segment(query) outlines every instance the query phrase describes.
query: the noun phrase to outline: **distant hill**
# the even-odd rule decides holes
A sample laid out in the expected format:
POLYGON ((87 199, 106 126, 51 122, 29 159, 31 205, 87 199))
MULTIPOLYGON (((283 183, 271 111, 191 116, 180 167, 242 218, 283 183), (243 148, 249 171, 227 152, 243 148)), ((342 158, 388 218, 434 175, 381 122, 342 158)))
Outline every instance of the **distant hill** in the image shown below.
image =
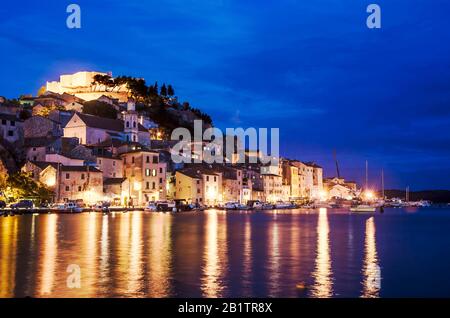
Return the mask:
MULTIPOLYGON (((428 200, 432 201, 434 203, 450 203, 450 190, 425 190, 423 191, 410 191, 409 198, 411 201, 428 200)), ((385 190, 385 194, 387 198, 398 198, 405 199, 405 190, 385 190)))

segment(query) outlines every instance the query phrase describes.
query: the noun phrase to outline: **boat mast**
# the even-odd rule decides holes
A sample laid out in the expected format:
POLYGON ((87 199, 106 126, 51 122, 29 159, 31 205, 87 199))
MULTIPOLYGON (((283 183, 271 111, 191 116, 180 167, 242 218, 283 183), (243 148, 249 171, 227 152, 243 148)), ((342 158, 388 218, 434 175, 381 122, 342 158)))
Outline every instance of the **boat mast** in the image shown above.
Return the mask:
POLYGON ((367 192, 368 188, 368 162, 366 159, 366 168, 365 183, 365 189, 367 192))
POLYGON ((384 201, 385 197, 384 182, 384 169, 382 169, 381 172, 381 178, 382 194, 382 198, 384 201))
POLYGON ((336 167, 337 175, 337 176, 340 180, 340 174, 339 167, 336 154, 336 150, 334 150, 333 153, 334 158, 336 167))

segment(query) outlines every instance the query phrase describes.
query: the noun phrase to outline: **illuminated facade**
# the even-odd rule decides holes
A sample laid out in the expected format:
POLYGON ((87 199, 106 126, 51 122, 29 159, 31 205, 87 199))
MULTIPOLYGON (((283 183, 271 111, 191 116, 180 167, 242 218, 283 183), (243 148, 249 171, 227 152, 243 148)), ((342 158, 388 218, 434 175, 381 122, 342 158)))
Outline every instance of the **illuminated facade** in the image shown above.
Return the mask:
POLYGON ((66 166, 59 164, 61 165, 49 165, 40 173, 39 180, 40 181, 55 192, 55 202, 65 201, 63 202, 81 200, 87 204, 94 204, 99 201, 103 201, 103 179, 102 172, 94 167, 86 166, 66 166))
POLYGON ((175 176, 176 180, 176 191, 175 195, 176 199, 183 199, 191 203, 197 203, 208 206, 216 206, 224 201, 223 194, 222 179, 222 175, 211 169, 207 169, 200 167, 193 167, 177 171, 175 176))
POLYGON ((59 81, 46 82, 46 89, 48 92, 52 92, 60 94, 66 93, 71 94, 86 101, 94 100, 104 96, 124 102, 128 99, 128 91, 125 84, 119 87, 114 89, 114 91, 109 90, 103 85, 93 84, 95 75, 107 75, 112 76, 112 73, 90 72, 83 71, 72 74, 61 75, 59 81))
POLYGON ((151 201, 166 200, 166 163, 160 162, 159 159, 159 153, 155 151, 139 149, 134 151, 127 152, 120 155, 123 161, 123 177, 127 179, 127 184, 123 190, 123 200, 125 205, 138 205, 142 206, 151 201))

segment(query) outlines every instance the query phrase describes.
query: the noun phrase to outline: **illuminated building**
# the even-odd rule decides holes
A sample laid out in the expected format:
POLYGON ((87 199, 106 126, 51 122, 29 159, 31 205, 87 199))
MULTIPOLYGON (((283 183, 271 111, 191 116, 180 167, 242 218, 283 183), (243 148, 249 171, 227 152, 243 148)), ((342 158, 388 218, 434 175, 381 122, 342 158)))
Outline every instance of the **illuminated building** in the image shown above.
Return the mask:
POLYGON ((222 175, 211 169, 207 169, 203 167, 192 167, 177 171, 175 176, 176 180, 176 193, 175 195, 176 199, 183 199, 189 202, 202 204, 208 206, 215 206, 223 202, 222 175))
POLYGON ((128 97, 128 90, 126 84, 124 84, 113 91, 108 90, 105 85, 93 84, 95 75, 107 75, 112 76, 112 73, 90 72, 83 71, 72 74, 61 75, 58 81, 46 82, 46 91, 61 94, 67 93, 71 94, 86 101, 94 100, 104 96, 109 97, 113 99, 117 99, 122 102, 126 101, 128 97))
POLYGON ((166 198, 166 163, 159 161, 159 153, 155 151, 143 149, 138 149, 119 154, 123 161, 123 177, 127 179, 127 184, 123 188, 123 200, 124 204, 140 205, 141 206, 150 201, 165 200, 166 198))
POLYGON ((65 201, 63 202, 80 200, 87 204, 93 204, 103 199, 103 179, 102 172, 94 167, 86 166, 67 166, 59 164, 51 164, 41 171, 39 178, 39 181, 46 185, 55 192, 55 201, 65 201))

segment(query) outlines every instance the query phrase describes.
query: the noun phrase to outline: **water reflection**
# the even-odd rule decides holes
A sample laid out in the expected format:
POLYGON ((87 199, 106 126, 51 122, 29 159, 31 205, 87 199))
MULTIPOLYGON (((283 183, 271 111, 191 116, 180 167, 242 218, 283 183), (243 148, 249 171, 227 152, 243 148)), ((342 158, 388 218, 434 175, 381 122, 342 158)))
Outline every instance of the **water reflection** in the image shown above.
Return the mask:
POLYGON ((109 215, 103 215, 102 220, 101 234, 100 247, 100 281, 103 285, 107 284, 108 280, 109 268, 110 270, 109 264, 110 260, 109 253, 109 215))
POLYGON ((202 282, 201 289, 204 297, 223 297, 224 290, 222 280, 225 275, 225 272, 227 264, 227 258, 226 225, 226 213, 214 210, 206 212, 205 237, 204 262, 202 282), (219 228, 219 214, 222 221, 219 228))
POLYGON ((370 298, 374 298, 379 297, 379 293, 381 288, 381 272, 378 260, 376 245, 376 229, 375 225, 374 216, 366 220, 365 243, 365 255, 363 269, 363 274, 364 278, 363 283, 363 290, 362 297, 370 298))
MULTIPOLYGON (((226 212, 214 210, 197 213, 173 214, 134 212, 103 215, 99 213, 84 213, 77 215, 57 214, 0 218, 0 297, 22 296, 49 297, 256 297, 284 297, 307 296, 318 297, 349 296, 378 297, 381 289, 380 252, 377 248, 376 236, 382 230, 376 227, 386 216, 366 220, 366 216, 334 216, 330 210, 322 209, 317 213, 226 212), (66 283, 69 275, 66 271, 70 263, 81 267, 81 288, 70 289, 66 283), (300 282, 307 288, 301 291, 300 282)), ((384 246, 379 241, 378 249, 384 246)))
POLYGON ((0 297, 12 297, 14 291, 15 285, 16 263, 17 235, 18 237, 18 222, 17 218, 6 217, 8 218, 2 218, 0 230, 1 230, 0 255, 0 297))
POLYGON ((317 230, 317 251, 315 265, 315 269, 312 275, 315 281, 312 291, 312 296, 322 298, 331 297, 333 294, 333 285, 331 263, 329 240, 329 227, 327 213, 327 209, 321 208, 319 212, 317 230))
POLYGON ((149 283, 148 284, 148 297, 169 297, 171 292, 170 279, 172 256, 171 232, 172 226, 172 214, 158 214, 151 218, 150 222, 149 259, 147 270, 149 283))
POLYGON ((243 256, 243 265, 242 263, 243 269, 242 277, 243 283, 243 294, 246 296, 251 296, 251 286, 252 264, 252 251, 251 228, 251 220, 249 215, 246 215, 245 219, 244 232, 243 256))
POLYGON ((139 295, 142 290, 143 286, 143 273, 142 250, 142 216, 143 216, 141 212, 133 212, 131 215, 131 239, 128 258, 129 258, 128 279, 128 285, 127 289, 128 293, 139 295))
POLYGON ((269 288, 269 297, 275 297, 279 294, 280 284, 280 245, 279 247, 280 242, 278 225, 276 212, 275 211, 271 225, 268 229, 269 233, 268 234, 269 244, 268 263, 269 263, 267 276, 269 288))
POLYGON ((55 275, 56 265, 56 260, 58 244, 57 239, 57 226, 58 214, 53 214, 45 216, 44 221, 44 231, 43 233, 44 237, 41 245, 42 251, 42 259, 39 271, 41 275, 39 292, 40 296, 47 296, 51 294, 54 286, 55 275))

